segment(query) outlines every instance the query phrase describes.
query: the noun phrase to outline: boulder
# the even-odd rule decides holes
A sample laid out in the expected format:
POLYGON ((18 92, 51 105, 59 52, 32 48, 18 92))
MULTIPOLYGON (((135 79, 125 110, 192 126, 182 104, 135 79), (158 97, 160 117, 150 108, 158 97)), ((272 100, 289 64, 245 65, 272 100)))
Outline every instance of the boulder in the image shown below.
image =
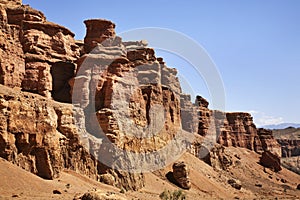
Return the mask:
POLYGON ((86 192, 81 198, 81 200, 125 200, 127 199, 118 194, 116 194, 112 192, 105 192, 98 190, 96 191, 90 192, 86 192))
POLYGON ((240 181, 238 180, 232 179, 230 179, 226 182, 229 184, 234 188, 238 190, 240 190, 242 187, 242 185, 240 181))
POLYGON ((282 169, 281 166, 280 157, 278 155, 274 154, 269 151, 265 151, 261 154, 263 155, 260 158, 260 162, 262 166, 263 164, 263 166, 271 169, 276 172, 280 171, 282 169))
POLYGON ((184 189, 189 189, 191 188, 191 184, 188 174, 189 176, 189 172, 188 167, 183 161, 179 162, 175 162, 172 167, 173 171, 173 175, 174 179, 177 183, 178 185, 184 189))

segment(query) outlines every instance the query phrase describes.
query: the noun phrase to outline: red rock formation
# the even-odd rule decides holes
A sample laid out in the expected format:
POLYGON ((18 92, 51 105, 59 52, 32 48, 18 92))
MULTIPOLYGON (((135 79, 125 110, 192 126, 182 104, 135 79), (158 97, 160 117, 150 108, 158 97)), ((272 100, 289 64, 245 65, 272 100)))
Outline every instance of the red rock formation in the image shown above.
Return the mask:
POLYGON ((109 38, 113 38, 116 36, 115 31, 115 24, 112 22, 108 20, 100 19, 91 19, 89 20, 85 20, 84 22, 86 26, 86 35, 84 39, 84 49, 86 53, 88 53, 98 45, 96 44, 100 44, 102 43, 109 38))
POLYGON ((191 103, 191 99, 190 95, 182 94, 181 93, 180 99, 181 113, 181 117, 182 129, 190 133, 198 133, 198 124, 199 122, 197 118, 197 110, 195 106, 191 103))
POLYGON ((0 4, 0 28, 1 26, 0 33, 0 58, 1 56, 0 65, 0 83, 12 87, 21 87, 21 85, 25 71, 25 61, 22 46, 19 38, 20 28, 19 26, 13 25, 8 24, 8 18, 6 10, 8 8, 2 4, 0 4))
POLYGON ((175 162, 172 167, 173 171, 173 176, 178 185, 184 189, 190 189, 191 187, 191 183, 189 177, 189 170, 187 164, 183 162, 175 162))
POLYGON ((129 174, 125 172, 111 171, 100 163, 91 155, 86 146, 94 141, 92 137, 83 140, 82 136, 78 131, 78 127, 74 118, 82 115, 79 110, 74 117, 72 105, 59 103, 36 95, 25 92, 18 92, 4 86, 0 85, 0 156, 26 170, 46 179, 52 179, 58 177, 60 172, 64 169, 70 169, 96 180, 100 179, 100 176, 106 173, 110 173, 114 180, 113 186, 122 187, 128 190, 136 190, 144 186, 144 178, 142 174, 129 174))
POLYGON ((22 0, 0 0, 0 4, 2 4, 8 6, 17 6, 22 5, 22 0))
POLYGON ((226 113, 226 117, 232 130, 230 136, 231 134, 231 138, 232 146, 241 147, 247 148, 251 150, 255 150, 255 147, 257 147, 257 141, 255 141, 259 138, 254 138, 257 136, 257 132, 256 127, 253 122, 252 119, 251 115, 248 113, 226 113))
POLYGON ((78 141, 80 139, 74 122, 73 115, 72 106, 58 103, 30 93, 22 92, 18 92, 4 86, 0 85, 0 103, 1 101, 0 112, 1 123, 0 128, 0 141, 1 147, 0 156, 14 163, 23 168, 44 178, 52 179, 58 176, 60 171, 64 168, 69 168, 96 179, 97 175, 96 161, 83 147, 78 141))
POLYGON ((300 156, 300 140, 292 139, 277 139, 277 142, 281 145, 282 153, 282 157, 289 157, 300 156))
POLYGON ((225 151, 225 147, 221 145, 218 144, 214 146, 210 151, 203 159, 203 160, 217 170, 227 170, 233 163, 231 156, 226 153, 225 151))
MULTIPOLYGON (((94 104, 98 122, 107 137, 115 144, 122 149, 138 152, 154 151, 164 146, 167 141, 173 139, 174 136, 181 127, 179 97, 177 93, 181 91, 178 79, 175 78, 177 72, 173 69, 170 69, 156 59, 153 49, 145 47, 144 43, 135 42, 104 45, 97 45, 90 53, 85 55, 80 59, 78 64, 77 75, 71 83, 75 103, 78 101, 82 108, 86 108, 94 104), (144 134, 142 130, 148 126, 151 128, 151 123, 159 121, 165 124, 158 134, 146 139, 135 134, 144 134), (150 109, 152 106, 160 106, 165 109, 165 118, 157 113, 155 117, 150 109), (128 126, 133 128, 125 130, 120 127, 122 123, 126 124, 128 119, 133 120, 134 123, 128 126), (87 74, 92 74, 91 69, 96 76, 91 77, 87 74), (126 109, 129 110, 129 115, 124 115, 126 109), (95 96, 95 100, 90 99, 90 95, 95 96), (97 68, 91 68, 96 64, 97 68), (131 100, 126 103, 126 99, 131 100), (119 100, 122 104, 118 103, 119 100)), ((109 29, 107 32, 113 32, 114 25, 105 20, 90 20, 86 22, 88 30, 100 30, 106 33, 103 27, 109 29)), ((88 31, 86 38, 94 38, 94 41, 101 42, 105 37, 99 33, 92 37, 88 31)), ((96 129, 95 124, 95 119, 87 120, 87 125, 92 132, 96 129)), ((91 46, 90 40, 86 40, 87 46, 91 46)), ((101 136, 102 133, 95 132, 94 134, 101 136)))
POLYGON ((276 139, 275 139, 271 130, 267 130, 262 128, 259 128, 258 131, 258 135, 261 142, 262 148, 265 151, 269 151, 274 154, 280 157, 282 156, 281 146, 276 139))
POLYGON ((211 110, 208 109, 208 106, 209 104, 207 100, 200 96, 197 96, 196 99, 196 105, 198 110, 197 110, 199 118, 198 130, 198 134, 199 134, 202 136, 204 136, 208 134, 208 132, 211 122, 211 118, 212 114, 211 110))
MULTIPOLYGON (((277 146, 268 132, 257 131, 250 115, 246 113, 225 113, 209 110, 207 101, 201 97, 197 97, 195 107, 186 96, 181 94, 181 89, 176 70, 166 66, 162 58, 156 58, 154 49, 147 47, 146 41, 124 42, 115 35, 115 24, 106 20, 86 20, 87 32, 84 43, 75 41, 73 33, 64 27, 47 21, 42 13, 27 6, 21 5, 20 1, 2 1, 0 5, 0 84, 5 85, 0 87, 0 156, 41 177, 53 180, 65 167, 115 186, 136 190, 144 186, 144 176, 140 173, 129 173, 125 171, 117 170, 119 166, 144 168, 145 163, 154 161, 164 166, 171 155, 185 148, 187 144, 177 144, 174 149, 169 149, 163 157, 147 156, 151 153, 161 149, 171 142, 177 140, 176 135, 182 128, 188 132, 197 133, 205 137, 213 130, 220 144, 227 146, 245 147, 258 152, 262 150, 276 150, 277 146), (111 158, 111 142, 121 151, 132 152, 144 155, 138 160, 114 154, 111 158), (44 96, 11 90, 4 86, 14 87, 44 96), (63 102, 73 102, 75 107, 50 100, 51 95, 56 100, 63 102), (100 157, 111 159, 111 163, 101 163, 96 160, 100 157)), ((199 154, 199 145, 194 149, 195 155, 199 154)), ((225 157, 216 153, 214 154, 226 161, 225 157)))
POLYGON ((47 97, 51 97, 52 85, 52 77, 50 73, 51 66, 55 63, 61 61, 67 61, 74 62, 79 57, 79 48, 75 43, 74 34, 66 28, 47 21, 43 13, 25 5, 19 5, 20 2, 16 2, 15 6, 11 6, 11 3, 3 4, 0 8, 1 29, 0 40, 0 54, 1 58, 0 65, 0 73, 1 71, 0 83, 12 87, 22 87, 23 90, 40 94, 47 97))
POLYGON ((264 151, 262 154, 262 155, 260 159, 260 163, 264 166, 268 168, 270 168, 274 170, 276 172, 280 171, 282 169, 281 166, 280 161, 280 157, 278 155, 274 154, 269 151, 264 151))
POLYGON ((205 136, 212 133, 212 131, 215 131, 217 136, 216 141, 220 144, 226 146, 243 147, 254 151, 260 153, 267 150, 272 152, 278 155, 281 155, 281 151, 280 146, 273 136, 271 131, 269 131, 262 129, 257 129, 253 121, 252 116, 248 113, 238 112, 224 113, 220 111, 211 111, 208 107, 208 102, 203 98, 197 95, 196 101, 196 105, 198 108, 199 123, 198 130, 198 134, 205 136))

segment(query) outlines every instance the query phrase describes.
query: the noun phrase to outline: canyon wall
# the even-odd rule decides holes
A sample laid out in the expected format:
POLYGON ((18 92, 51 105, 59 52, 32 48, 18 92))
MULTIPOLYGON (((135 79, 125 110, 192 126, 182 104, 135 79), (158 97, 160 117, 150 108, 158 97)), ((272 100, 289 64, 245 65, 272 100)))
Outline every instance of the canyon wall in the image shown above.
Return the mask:
MULTIPOLYGON (((83 49, 74 41, 74 33, 63 27, 48 21, 42 13, 25 5, 15 6, 8 4, 1 4, 1 44, 0 59, 1 103, 1 117, 0 156, 12 162, 26 170, 48 179, 56 178, 63 169, 72 169, 82 174, 115 186, 136 190, 144 186, 144 176, 140 173, 130 173, 113 169, 113 164, 106 166, 98 161, 98 156, 104 157, 110 153, 110 146, 105 146, 110 143, 122 150, 144 154, 144 158, 149 160, 139 160, 139 164, 147 163, 151 158, 154 162, 157 157, 147 158, 148 153, 159 149, 175 137, 176 133, 181 130, 180 105, 180 96, 181 90, 176 70, 167 67, 164 63, 162 58, 156 58, 153 48, 148 48, 145 41, 125 42, 114 34, 115 25, 111 22, 106 20, 86 20, 87 31, 83 49), (128 119, 132 120, 131 129, 123 125, 128 125, 128 119), (55 101, 68 102, 73 101, 73 105, 60 103, 55 101), (145 135, 156 132, 153 136, 145 135), (96 129, 100 125, 101 132, 96 129)), ((112 160, 117 161, 117 166, 126 166, 129 158, 123 161, 117 154, 112 160)), ((165 156, 172 154, 170 149, 165 156)), ((160 162, 166 163, 165 157, 160 162)))
POLYGON ((282 149, 282 157, 289 157, 300 156, 300 140, 292 139, 277 139, 278 143, 281 145, 282 149))
POLYGON ((26 5, 21 5, 21 1, 1 1, 0 3, 0 118, 0 156, 43 178, 50 179, 57 178, 63 169, 71 169, 94 179, 129 190, 137 190, 143 187, 145 179, 143 173, 135 171, 145 168, 147 163, 154 163, 159 167, 169 163, 168 158, 188 147, 194 150, 194 155, 198 156, 201 145, 201 140, 215 130, 217 136, 213 142, 218 142, 222 145, 247 148, 259 153, 268 150, 281 156, 280 148, 270 132, 256 128, 249 113, 226 113, 210 110, 208 101, 198 95, 193 105, 189 96, 182 93, 176 69, 167 67, 162 58, 157 58, 153 48, 148 47, 146 41, 131 41, 125 42, 115 34, 115 24, 107 20, 95 19, 84 21, 87 29, 84 43, 76 42, 73 33, 64 27, 47 21, 44 14, 26 5), (177 136, 186 132, 190 138, 196 133, 197 145, 191 146, 191 142, 181 142, 177 136), (172 141, 176 142, 173 148, 167 149, 162 155, 150 154, 163 148, 172 141), (112 144, 120 153, 112 153, 112 144), (139 159, 133 158, 134 153, 140 155, 139 159), (125 166, 129 168, 123 171, 118 169, 125 166), (102 163, 98 161, 103 159, 108 163, 102 163), (134 168, 135 173, 127 172, 134 168), (125 154, 121 152, 130 152, 133 154, 125 154))
POLYGON ((57 62, 75 62, 79 57, 79 48, 76 44, 73 33, 64 27, 47 21, 43 13, 32 8, 27 5, 11 6, 9 2, 8 4, 0 4, 0 23, 1 27, 0 42, 0 54, 1 58, 0 63, 0 70, 1 72, 0 83, 10 87, 19 87, 23 90, 39 94, 50 98, 53 89, 52 80, 52 76, 50 70, 52 66, 57 62))
MULTIPOLYGON (((198 119, 198 127, 196 127, 198 134, 204 137, 208 137, 208 135, 214 135, 214 139, 220 144, 229 147, 229 146, 246 148, 261 154, 264 151, 270 151, 275 154, 281 157, 281 147, 273 136, 271 131, 263 129, 257 129, 253 121, 251 114, 242 112, 232 112, 226 113, 219 111, 210 110, 208 107, 209 104, 207 100, 200 96, 197 96, 195 104, 192 105, 194 108, 190 108, 189 114, 194 117, 198 119), (195 108, 197 110, 196 115, 194 112, 195 108)), ((195 147, 198 151, 202 148, 195 147)), ((187 131, 191 130, 191 128, 186 128, 187 131)), ((200 152, 198 152, 196 156, 199 156, 200 152)), ((199 144, 195 145, 199 147, 199 144)), ((183 130, 185 127, 183 125, 183 130)), ((195 128, 195 124, 193 127, 195 128)))

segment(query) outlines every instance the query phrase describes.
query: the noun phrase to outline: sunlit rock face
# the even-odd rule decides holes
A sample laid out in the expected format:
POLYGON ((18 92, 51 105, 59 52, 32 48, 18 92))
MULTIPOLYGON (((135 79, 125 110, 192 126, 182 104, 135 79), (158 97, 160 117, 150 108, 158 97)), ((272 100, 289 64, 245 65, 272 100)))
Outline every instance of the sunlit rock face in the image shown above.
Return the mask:
MULTIPOLYGON (((91 19, 84 21, 87 31, 83 42, 75 41, 73 33, 66 28, 48 21, 43 13, 25 5, 20 1, 0 0, 0 129, 0 156, 26 170, 46 179, 57 178, 63 169, 70 169, 99 181, 128 190, 137 190, 145 186, 145 178, 142 172, 158 169, 171 163, 187 148, 193 149, 193 154, 198 156, 204 139, 208 136, 216 135, 210 142, 228 146, 242 147, 258 152, 265 150, 281 155, 280 150, 271 133, 265 130, 257 130, 249 113, 227 113, 209 110, 208 101, 198 95, 193 105, 189 96, 182 93, 176 69, 167 67, 162 58, 156 58, 154 49, 147 46, 147 41, 131 41, 125 42, 115 34, 115 23, 101 19, 91 19), (197 135, 197 145, 192 144, 193 135, 197 135)), ((207 154, 211 155, 212 162, 219 166, 217 159, 221 158, 223 164, 227 165, 229 159, 222 154, 222 146, 221 151, 211 152, 207 148, 207 154)), ((186 182, 184 187, 189 187, 190 183, 186 182)))
MULTIPOLYGON (((219 111, 211 110, 208 107, 209 104, 207 100, 200 96, 197 96, 195 104, 190 106, 189 116, 195 116, 198 120, 198 134, 204 137, 203 141, 210 136, 214 136, 211 140, 228 147, 232 146, 246 148, 261 154, 264 151, 271 151, 277 155, 281 156, 281 147, 273 136, 271 131, 263 129, 257 129, 253 121, 253 119, 250 113, 240 112, 229 112, 227 113, 219 111), (190 113, 195 107, 197 111, 197 115, 190 113)), ((201 149, 201 147, 195 147, 197 150, 201 149)), ((191 130, 191 126, 186 129, 191 130)), ((185 106, 185 110, 187 110, 185 106)))
POLYGON ((0 70, 1 72, 0 83, 10 87, 21 87, 22 90, 40 94, 51 99, 51 92, 53 88, 51 70, 52 65, 58 62, 75 62, 79 56, 79 48, 76 44, 73 33, 64 27, 48 21, 42 12, 36 10, 26 5, 20 5, 21 2, 6 1, 6 3, 0 5, 0 24, 1 28, 0 41, 0 55, 2 59, 0 61, 0 70))

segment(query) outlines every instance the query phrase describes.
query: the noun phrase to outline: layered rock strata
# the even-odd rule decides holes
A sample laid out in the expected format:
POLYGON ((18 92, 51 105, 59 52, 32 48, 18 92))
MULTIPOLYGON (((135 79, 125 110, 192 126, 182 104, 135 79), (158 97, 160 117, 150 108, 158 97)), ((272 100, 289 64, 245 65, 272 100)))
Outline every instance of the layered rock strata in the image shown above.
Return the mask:
POLYGON ((74 34, 65 27, 47 21, 45 16, 40 12, 26 5, 19 5, 21 2, 16 2, 13 7, 10 3, 4 4, 0 4, 0 23, 1 27, 0 42, 0 57, 1 55, 0 68, 1 74, 0 83, 10 87, 21 87, 22 90, 40 94, 50 98, 53 87, 52 81, 51 68, 56 62, 73 62, 77 60, 79 56, 79 48, 76 44, 74 38, 74 34))
MULTIPOLYGON (((222 145, 229 147, 229 146, 240 147, 249 149, 258 153, 262 153, 264 151, 270 151, 280 156, 281 156, 281 147, 273 136, 271 131, 263 129, 257 129, 253 121, 251 114, 242 112, 232 112, 226 113, 219 111, 210 110, 208 107, 209 104, 207 100, 200 96, 197 96, 194 108, 190 108, 189 114, 195 118, 198 118, 198 134, 206 138, 211 137, 210 142, 213 143, 217 142, 222 145), (195 109, 196 107, 198 115, 195 115, 191 110, 195 109)), ((195 147, 198 151, 197 156, 199 157, 202 152, 201 145, 199 147, 195 147)), ((191 128, 187 128, 187 130, 191 130, 191 128)), ((210 144, 210 150, 212 147, 210 144)))
MULTIPOLYGON (((187 144, 181 144, 177 138, 181 131, 180 104, 180 96, 181 90, 178 78, 176 77, 177 71, 166 66, 161 58, 156 59, 154 49, 148 47, 144 41, 136 42, 124 42, 118 37, 113 34, 106 34, 103 37, 103 31, 102 27, 108 27, 108 32, 113 33, 114 25, 106 20, 86 20, 87 30, 98 30, 97 27, 103 23, 104 25, 99 28, 100 32, 91 37, 88 31, 85 40, 90 44, 96 44, 93 49, 89 49, 89 53, 82 56, 78 61, 76 76, 69 81, 71 88, 73 99, 73 104, 77 106, 85 111, 86 132, 100 139, 101 143, 97 156, 109 155, 113 158, 104 161, 106 165, 112 166, 112 168, 136 170, 154 170, 154 167, 164 166, 172 156, 185 148, 187 144), (176 143, 174 147, 172 142, 167 148, 163 148, 172 141, 176 143), (115 149, 113 154, 109 153, 111 148, 115 149), (117 149, 113 148, 111 144, 115 145, 117 149), (111 160, 119 160, 115 163, 111 160)), ((90 149, 94 149, 91 145, 90 149)))
MULTIPOLYGON (((25 5, 21 5, 21 1, 0 0, 0 84, 0 156, 41 177, 53 180, 64 169, 71 169, 95 179, 128 190, 136 190, 143 187, 145 179, 141 171, 150 171, 164 166, 189 146, 198 157, 201 151, 202 141, 208 138, 207 144, 218 142, 222 145, 248 148, 257 152, 268 150, 280 154, 280 149, 270 132, 261 129, 257 130, 250 115, 246 113, 225 113, 218 111, 213 111, 208 108, 208 101, 198 95, 195 104, 190 103, 190 97, 182 93, 176 69, 167 67, 162 58, 157 58, 153 48, 148 48, 146 41, 136 41, 124 42, 115 33, 115 24, 107 20, 92 19, 85 21, 87 32, 83 42, 74 40, 74 34, 66 28, 48 21, 42 13, 25 5), (197 145, 192 146, 186 138, 192 138, 194 133, 198 134, 197 145), (65 102, 74 104, 59 103, 55 101, 65 102)), ((211 151, 211 163, 218 157, 223 159, 222 164, 215 164, 224 169, 231 161, 222 151, 211 151)), ((183 187, 190 187, 187 181, 183 187)))
POLYGON ((282 157, 287 157, 287 158, 291 157, 300 156, 300 140, 292 139, 277 139, 278 143, 281 145, 282 153, 282 157))
POLYGON ((183 162, 175 162, 172 166, 173 172, 173 176, 176 182, 184 189, 189 189, 191 188, 191 184, 189 176, 189 170, 187 164, 183 162))
POLYGON ((60 172, 64 169, 70 169, 99 181, 104 174, 109 174, 113 179, 112 185, 125 188, 127 190, 136 190, 144 186, 144 178, 142 174, 132 174, 112 170, 105 166, 95 159, 93 155, 86 149, 86 145, 93 142, 94 138, 90 137, 83 139, 76 123, 76 116, 83 116, 78 110, 74 116, 72 105, 59 103, 42 97, 41 96, 25 92, 18 92, 4 86, 0 85, 0 116, 1 120, 0 129, 0 156, 26 170, 46 179, 52 179, 58 177, 60 172))

